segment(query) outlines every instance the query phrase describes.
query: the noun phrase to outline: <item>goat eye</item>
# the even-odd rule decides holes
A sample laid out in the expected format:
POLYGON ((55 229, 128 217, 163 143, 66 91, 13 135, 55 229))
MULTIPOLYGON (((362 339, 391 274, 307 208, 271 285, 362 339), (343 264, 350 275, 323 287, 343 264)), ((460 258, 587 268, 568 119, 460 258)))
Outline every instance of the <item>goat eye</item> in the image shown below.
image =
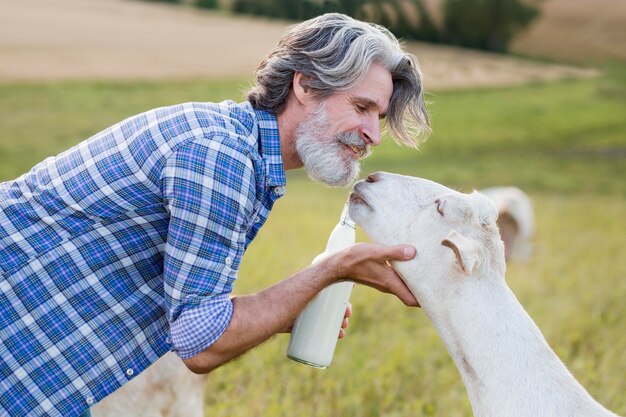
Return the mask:
POLYGON ((443 202, 439 199, 435 200, 435 202, 437 211, 443 218, 444 214, 444 209, 445 203, 443 202))

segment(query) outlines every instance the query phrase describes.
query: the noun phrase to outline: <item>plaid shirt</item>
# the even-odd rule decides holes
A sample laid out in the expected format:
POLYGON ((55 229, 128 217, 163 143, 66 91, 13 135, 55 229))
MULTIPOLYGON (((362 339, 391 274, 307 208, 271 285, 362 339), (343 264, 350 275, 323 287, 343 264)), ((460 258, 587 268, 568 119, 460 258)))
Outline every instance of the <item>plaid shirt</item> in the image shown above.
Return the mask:
POLYGON ((197 354, 215 342, 229 324, 233 309, 230 297, 242 255, 266 219, 275 200, 285 193, 285 178, 275 115, 254 109, 249 103, 226 102, 218 104, 192 103, 152 110, 115 125, 57 156, 48 158, 14 181, 0 183, 0 416, 76 416, 148 367, 167 351, 174 350, 184 359, 197 354))

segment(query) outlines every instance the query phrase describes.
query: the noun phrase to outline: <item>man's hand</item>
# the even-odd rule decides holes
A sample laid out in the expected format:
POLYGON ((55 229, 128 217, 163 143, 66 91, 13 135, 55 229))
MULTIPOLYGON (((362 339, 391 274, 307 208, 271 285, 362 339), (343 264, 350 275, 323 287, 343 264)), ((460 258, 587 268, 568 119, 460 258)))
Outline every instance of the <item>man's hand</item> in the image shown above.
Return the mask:
MULTIPOLYGON (((276 333, 288 331, 298 315, 317 293, 330 284, 343 280, 348 280, 369 286, 384 292, 394 294, 408 306, 419 306, 417 301, 403 281, 388 263, 390 261, 406 261, 412 259, 416 253, 415 249, 408 245, 387 246, 375 244, 358 244, 330 256, 281 281, 276 284, 257 293, 233 298, 233 316, 225 332, 215 343, 196 356, 183 360, 189 369, 197 373, 206 373, 258 345, 276 333)), ((348 308, 338 337, 343 337, 352 311, 348 308)))
POLYGON ((418 302, 404 282, 390 265, 389 261, 407 261, 415 257, 416 251, 414 247, 409 245, 397 245, 389 246, 367 243, 360 243, 325 259, 329 274, 339 279, 350 280, 376 289, 382 292, 395 294, 406 306, 419 306, 418 302))
MULTIPOLYGON (((346 309, 344 316, 343 322, 342 322, 338 338, 343 338, 346 334, 345 330, 349 325, 349 319, 352 315, 352 307, 351 303, 348 303, 348 307, 346 309)), ((287 328, 279 332, 282 333, 291 333, 293 328, 293 324, 290 324, 287 328)))
POLYGON ((344 318, 339 332, 339 339, 343 338, 347 335, 345 330, 349 325, 349 319, 352 315, 352 307, 351 303, 348 303, 348 306, 345 312, 344 318))

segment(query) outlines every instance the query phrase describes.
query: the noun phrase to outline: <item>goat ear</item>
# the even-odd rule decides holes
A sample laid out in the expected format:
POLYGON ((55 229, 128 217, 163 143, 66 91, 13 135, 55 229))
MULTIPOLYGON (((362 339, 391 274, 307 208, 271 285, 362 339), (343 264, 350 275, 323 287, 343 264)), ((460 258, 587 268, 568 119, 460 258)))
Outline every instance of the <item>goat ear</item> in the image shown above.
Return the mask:
POLYGON ((471 275, 474 271, 481 263, 484 255, 484 251, 479 243, 473 240, 469 239, 455 231, 451 231, 441 244, 452 249, 455 254, 456 259, 462 270, 467 275, 471 275))

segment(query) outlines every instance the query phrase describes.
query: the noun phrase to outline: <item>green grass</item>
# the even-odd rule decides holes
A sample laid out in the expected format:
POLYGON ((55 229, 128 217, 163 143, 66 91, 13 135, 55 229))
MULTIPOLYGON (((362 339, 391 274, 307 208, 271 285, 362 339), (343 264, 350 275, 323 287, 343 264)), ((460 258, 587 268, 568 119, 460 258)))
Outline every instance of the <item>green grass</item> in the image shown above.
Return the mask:
MULTIPOLYGON (((626 81, 617 71, 600 79, 539 84, 516 88, 439 93, 430 96, 435 132, 418 152, 400 148, 387 140, 364 165, 364 173, 381 169, 430 178, 464 191, 499 184, 517 185, 527 191, 533 199, 537 218, 536 250, 528 261, 509 264, 507 281, 561 358, 596 398, 620 414, 626 414, 626 267, 626 81)), ((460 377, 434 329, 420 310, 406 308, 392 297, 358 286, 352 296, 354 314, 347 338, 339 343, 332 366, 326 371, 313 370, 285 359, 288 335, 281 335, 208 376, 207 416, 471 416, 471 411, 460 377)), ((0 85, 0 180, 14 178, 48 155, 59 152, 119 120, 149 108, 191 100, 241 99, 240 92, 249 80, 197 81, 158 83, 80 83, 0 85)), ((300 170, 289 174, 287 195, 279 201, 268 222, 244 258, 236 291, 241 293, 256 291, 304 267, 322 250, 348 192, 312 184, 300 170)))
POLYGON ((399 170, 467 188, 482 187, 496 183, 515 183, 533 190, 544 191, 608 193, 626 195, 626 98, 613 95, 621 88, 626 88, 626 80, 619 84, 614 80, 565 81, 546 85, 541 84, 515 89, 453 92, 431 96, 434 132, 419 155, 388 146, 380 150, 377 159, 371 161, 371 169, 382 169, 390 165, 399 170))

